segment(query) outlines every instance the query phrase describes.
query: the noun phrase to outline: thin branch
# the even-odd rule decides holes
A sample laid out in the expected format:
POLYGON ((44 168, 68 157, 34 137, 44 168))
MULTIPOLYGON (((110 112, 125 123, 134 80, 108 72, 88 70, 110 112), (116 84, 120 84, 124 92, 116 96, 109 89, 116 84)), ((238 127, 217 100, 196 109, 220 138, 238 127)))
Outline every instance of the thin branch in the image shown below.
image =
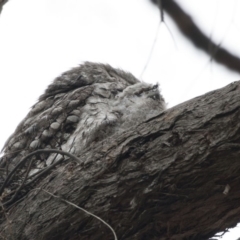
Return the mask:
MULTIPOLYGON (((76 162, 81 163, 80 159, 75 156, 72 154, 61 150, 53 149, 39 149, 29 154, 22 159, 14 168, 8 175, 3 184, 0 190, 0 195, 1 195, 11 178, 12 178, 17 170, 18 169, 31 157, 38 154, 43 153, 57 153, 68 156, 69 157, 76 161, 76 162)), ((59 161, 58 162, 59 164, 59 161)))
POLYGON ((158 7, 160 12, 160 16, 161 22, 164 22, 164 13, 162 5, 162 0, 158 0, 158 7))
POLYGON ((117 236, 113 228, 106 222, 101 218, 92 213, 88 211, 83 208, 80 207, 73 203, 62 198, 51 193, 44 189, 40 188, 35 188, 35 189, 44 191, 46 193, 55 198, 57 198, 66 203, 69 205, 70 205, 86 213, 87 214, 92 216, 100 221, 109 228, 112 232, 114 236, 114 240, 118 240, 117 236))
POLYGON ((14 200, 20 191, 23 187, 28 177, 28 175, 31 169, 33 161, 33 160, 32 158, 25 174, 25 176, 21 184, 17 190, 16 189, 15 193, 10 200, 4 203, 4 205, 6 205, 14 201, 14 200))
MULTIPOLYGON (((162 8, 168 13, 184 36, 190 40, 196 47, 204 51, 214 60, 218 63, 223 65, 232 70, 240 73, 240 58, 232 54, 227 50, 221 47, 217 44, 212 41, 209 37, 204 34, 192 19, 175 1, 171 0, 162 0, 162 8), (210 49, 215 49, 218 50, 214 52, 210 49)), ((150 0, 155 4, 159 7, 158 0, 150 0)))
POLYGON ((4 4, 9 1, 7 0, 0 0, 0 15, 4 4))

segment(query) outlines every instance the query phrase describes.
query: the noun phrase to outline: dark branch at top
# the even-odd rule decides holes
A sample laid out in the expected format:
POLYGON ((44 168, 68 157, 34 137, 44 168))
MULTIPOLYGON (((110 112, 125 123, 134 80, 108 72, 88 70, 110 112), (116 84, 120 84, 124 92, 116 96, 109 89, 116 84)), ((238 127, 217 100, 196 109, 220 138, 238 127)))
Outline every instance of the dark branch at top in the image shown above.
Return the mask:
MULTIPOLYGON (((219 44, 214 43, 211 39, 204 34, 194 22, 190 16, 173 0, 162 0, 162 7, 169 15, 174 21, 179 29, 182 33, 186 37, 198 48, 203 50, 213 59, 218 63, 223 65, 232 70, 240 73, 240 58, 232 54, 227 50, 219 46, 219 44)), ((158 0, 150 0, 157 6, 158 6, 158 0)))
POLYGON ((0 0, 0 13, 1 13, 3 6, 8 0, 0 0))

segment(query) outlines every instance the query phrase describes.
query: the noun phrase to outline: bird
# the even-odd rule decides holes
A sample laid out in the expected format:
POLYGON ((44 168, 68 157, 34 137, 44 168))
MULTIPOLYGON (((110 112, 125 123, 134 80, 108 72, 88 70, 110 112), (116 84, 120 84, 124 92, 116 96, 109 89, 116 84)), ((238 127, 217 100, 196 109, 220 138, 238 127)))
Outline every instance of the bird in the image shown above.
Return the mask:
MULTIPOLYGON (((32 107, 29 112, 6 142, 2 150, 2 156, 0 159, 0 167, 4 173, 1 176, 0 183, 5 181, 8 175, 19 163, 23 157, 30 153, 39 149, 57 149, 65 151, 78 156, 87 148, 91 147, 107 138, 113 137, 125 130, 150 118, 158 114, 166 109, 166 104, 157 84, 153 85, 140 81, 130 73, 122 70, 114 68, 107 64, 89 62, 85 62, 70 70, 63 73, 54 80, 47 88, 32 107)), ((59 160, 60 156, 56 154, 40 154, 34 157, 34 161, 30 169, 27 173, 30 177, 59 160)), ((22 174, 27 172, 25 164, 18 171, 18 180, 24 178, 22 174)), ((8 187, 10 191, 14 184, 8 187)))

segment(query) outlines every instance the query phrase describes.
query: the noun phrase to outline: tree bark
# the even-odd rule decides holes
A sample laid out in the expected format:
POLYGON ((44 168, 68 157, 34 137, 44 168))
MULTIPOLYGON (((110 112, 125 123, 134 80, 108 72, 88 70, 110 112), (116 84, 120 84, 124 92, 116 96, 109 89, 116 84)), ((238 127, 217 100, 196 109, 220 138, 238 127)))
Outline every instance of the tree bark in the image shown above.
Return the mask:
POLYGON ((20 201, 13 204, 1 214, 0 235, 3 239, 52 239, 114 239, 111 231, 100 221, 63 201, 64 199, 73 203, 100 217, 112 226, 119 239, 208 239, 218 232, 234 226, 240 221, 240 193, 239 189, 240 183, 240 82, 235 82, 222 89, 213 91, 172 108, 120 134, 117 134, 95 146, 91 146, 78 157, 85 163, 80 165, 69 160, 64 162, 32 188, 20 201), (58 199, 39 189, 40 187, 59 197, 58 199))

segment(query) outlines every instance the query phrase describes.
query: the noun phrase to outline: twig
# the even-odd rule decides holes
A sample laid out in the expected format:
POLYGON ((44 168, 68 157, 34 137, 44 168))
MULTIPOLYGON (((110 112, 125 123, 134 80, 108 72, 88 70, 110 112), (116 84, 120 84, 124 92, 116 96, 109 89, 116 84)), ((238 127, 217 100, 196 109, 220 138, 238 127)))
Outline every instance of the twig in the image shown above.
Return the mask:
POLYGON ((61 150, 53 149, 39 149, 29 154, 22 159, 14 168, 9 174, 5 180, 0 190, 0 196, 4 190, 4 189, 7 185, 10 179, 12 178, 19 167, 21 167, 31 156, 42 153, 57 153, 68 156, 79 163, 81 163, 80 159, 75 156, 72 154, 61 150))
MULTIPOLYGON (((165 12, 167 12, 184 36, 190 40, 194 45, 196 47, 201 49, 207 53, 213 59, 218 63, 223 65, 233 71, 240 72, 240 59, 238 56, 231 53, 226 49, 222 47, 218 47, 218 45, 211 40, 208 36, 205 35, 195 23, 188 13, 182 9, 177 1, 171 0, 161 0, 161 6, 165 12), (213 55, 211 51, 209 53, 209 45, 211 45, 213 49, 217 49, 217 53, 213 55)), ((159 0, 149 0, 159 7, 159 0)))
POLYGON ((35 189, 44 191, 46 193, 55 198, 57 198, 66 203, 86 213, 87 214, 92 216, 100 221, 110 229, 114 236, 114 240, 118 240, 117 236, 113 228, 106 222, 101 218, 90 212, 80 207, 73 203, 62 198, 51 193, 44 189, 40 188, 35 188, 35 189))
POLYGON ((27 183, 26 182, 25 186, 29 186, 30 185, 39 178, 46 173, 52 169, 57 165, 61 163, 64 159, 60 159, 60 160, 45 168, 36 173, 36 175, 34 175, 35 177, 27 183))
MULTIPOLYGON (((13 223, 9 220, 8 215, 5 208, 4 207, 2 201, 0 201, 1 208, 4 215, 7 221, 8 225, 10 229, 10 232, 12 230, 11 223, 13 223)), ((8 239, 5 237, 0 233, 0 235, 2 238, 3 239, 8 239)))
POLYGON ((30 163, 27 170, 24 178, 20 186, 19 187, 15 192, 15 193, 10 200, 4 203, 4 205, 6 205, 10 203, 15 199, 17 195, 20 191, 24 185, 25 181, 26 182, 29 172, 30 172, 33 161, 33 159, 31 159, 30 163))

